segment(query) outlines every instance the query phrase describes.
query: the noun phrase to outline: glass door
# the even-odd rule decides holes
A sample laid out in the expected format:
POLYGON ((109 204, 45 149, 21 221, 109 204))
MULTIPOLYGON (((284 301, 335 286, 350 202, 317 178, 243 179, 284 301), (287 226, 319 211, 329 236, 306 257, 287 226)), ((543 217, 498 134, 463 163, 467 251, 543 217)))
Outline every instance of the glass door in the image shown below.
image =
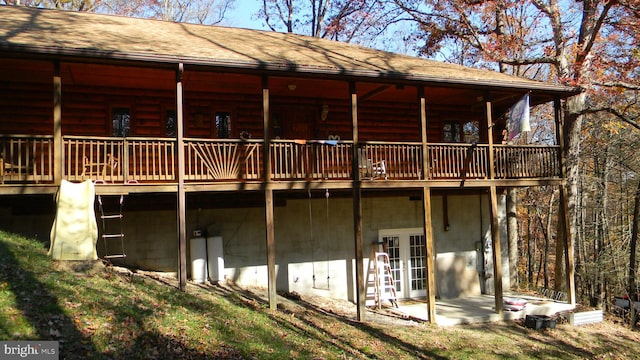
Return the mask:
POLYGON ((388 252, 390 263, 391 271, 394 281, 397 298, 414 298, 426 296, 426 244, 422 228, 414 228, 412 229, 392 229, 379 231, 379 238, 382 244, 382 251, 388 252))

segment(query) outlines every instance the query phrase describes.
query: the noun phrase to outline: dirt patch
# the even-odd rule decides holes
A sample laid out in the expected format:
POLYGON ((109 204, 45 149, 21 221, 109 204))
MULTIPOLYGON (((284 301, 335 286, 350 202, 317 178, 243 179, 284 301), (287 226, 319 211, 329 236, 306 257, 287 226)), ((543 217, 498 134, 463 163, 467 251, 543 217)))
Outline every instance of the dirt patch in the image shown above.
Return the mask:
POLYGON ((81 275, 92 276, 100 273, 104 271, 107 266, 105 264, 102 260, 86 261, 77 261, 56 260, 54 263, 54 268, 57 270, 73 273, 77 275, 81 275))

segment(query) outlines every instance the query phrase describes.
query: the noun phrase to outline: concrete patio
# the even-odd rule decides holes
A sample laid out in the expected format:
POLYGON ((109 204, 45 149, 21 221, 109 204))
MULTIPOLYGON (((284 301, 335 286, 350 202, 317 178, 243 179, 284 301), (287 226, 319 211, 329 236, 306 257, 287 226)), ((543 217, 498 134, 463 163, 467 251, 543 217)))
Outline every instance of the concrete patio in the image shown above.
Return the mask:
MULTIPOLYGON (((440 326, 449 326, 463 324, 509 320, 523 319, 528 315, 546 315, 550 316, 560 312, 572 310, 575 307, 565 302, 525 295, 505 292, 504 298, 519 299, 524 299, 527 303, 524 309, 520 311, 503 311, 502 315, 495 313, 495 301, 493 295, 483 295, 464 298, 448 299, 440 299, 436 300, 436 323, 440 326)), ((428 320, 427 313, 427 305, 426 301, 418 300, 411 300, 407 301, 400 301, 397 311, 403 314, 422 320, 428 320)))

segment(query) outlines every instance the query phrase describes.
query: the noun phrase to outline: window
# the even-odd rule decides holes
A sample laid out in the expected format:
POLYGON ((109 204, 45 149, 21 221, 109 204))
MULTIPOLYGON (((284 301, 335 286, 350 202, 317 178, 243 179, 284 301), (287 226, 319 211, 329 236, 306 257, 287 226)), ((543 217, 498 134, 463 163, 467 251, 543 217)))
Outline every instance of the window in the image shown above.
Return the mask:
POLYGON ((217 137, 221 139, 227 139, 231 137, 231 112, 216 112, 215 117, 216 127, 217 133, 217 137))
POLYGON ((460 138, 459 123, 454 121, 445 121, 443 125, 443 141, 446 142, 459 142, 460 138))
POLYGON ((131 122, 130 112, 129 108, 120 107, 122 108, 113 108, 112 111, 113 136, 118 137, 127 137, 130 133, 130 120, 131 122))
POLYGON ((479 122, 477 121, 468 121, 463 124, 463 141, 466 143, 475 143, 479 142, 479 122))
POLYGON ((167 110, 165 120, 166 118, 165 128, 166 132, 166 136, 172 138, 176 137, 177 133, 177 115, 175 110, 167 110))

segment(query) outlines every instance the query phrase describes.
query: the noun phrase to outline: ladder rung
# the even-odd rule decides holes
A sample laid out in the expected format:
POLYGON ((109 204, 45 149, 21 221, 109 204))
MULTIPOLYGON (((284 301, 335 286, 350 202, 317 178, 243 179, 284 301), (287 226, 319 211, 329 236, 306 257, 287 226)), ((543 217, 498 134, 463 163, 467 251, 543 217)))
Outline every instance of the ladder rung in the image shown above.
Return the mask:
POLYGON ((105 238, 122 238, 126 235, 122 234, 103 234, 102 237, 105 238))
POLYGON ((113 215, 104 215, 100 217, 103 219, 114 219, 123 218, 123 215, 121 214, 117 214, 113 215))
POLYGON ((119 254, 115 255, 115 254, 113 255, 107 255, 102 258, 108 259, 115 258, 126 258, 126 255, 124 254, 119 254))

